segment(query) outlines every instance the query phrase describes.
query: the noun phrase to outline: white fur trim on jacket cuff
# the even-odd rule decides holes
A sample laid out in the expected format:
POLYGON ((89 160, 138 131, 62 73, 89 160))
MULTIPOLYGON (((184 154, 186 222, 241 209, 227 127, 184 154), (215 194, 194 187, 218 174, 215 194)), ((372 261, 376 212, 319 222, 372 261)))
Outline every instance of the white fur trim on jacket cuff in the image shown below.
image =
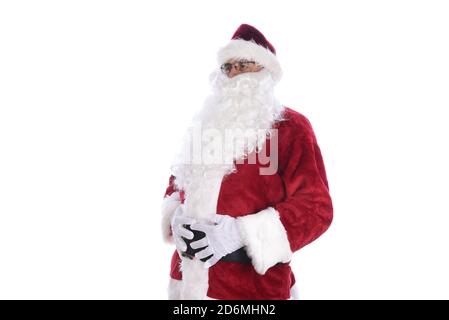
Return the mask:
POLYGON ((255 214, 245 216, 237 218, 237 222, 245 244, 247 253, 250 258, 255 269, 259 274, 263 275, 271 267, 278 263, 285 263, 291 261, 292 253, 285 228, 280 220, 278 212, 274 208, 270 207, 255 214))
POLYGON ((173 192, 170 196, 166 196, 163 200, 162 205, 162 221, 161 225, 162 229, 162 233, 164 241, 168 243, 173 243, 171 228, 171 222, 173 215, 175 211, 181 203, 180 196, 179 192, 173 192))

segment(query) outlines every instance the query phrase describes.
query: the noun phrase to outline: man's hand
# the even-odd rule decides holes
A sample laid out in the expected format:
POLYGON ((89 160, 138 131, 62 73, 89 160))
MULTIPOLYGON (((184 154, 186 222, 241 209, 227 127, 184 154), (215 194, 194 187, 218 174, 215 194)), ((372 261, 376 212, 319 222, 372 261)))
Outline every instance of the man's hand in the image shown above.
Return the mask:
POLYGON ((193 242, 189 245, 194 249, 202 248, 207 246, 207 248, 196 253, 195 257, 199 259, 205 258, 211 255, 214 255, 204 263, 204 267, 208 268, 215 264, 223 257, 239 249, 244 246, 240 232, 237 225, 237 220, 231 216, 225 215, 215 214, 208 220, 212 223, 195 223, 191 225, 190 229, 204 232, 206 236, 199 240, 193 242))
POLYGON ((181 204, 176 210, 171 221, 171 225, 173 237, 176 247, 180 252, 185 252, 187 249, 187 245, 182 238, 183 237, 190 240, 194 238, 194 234, 190 231, 185 228, 184 225, 189 225, 193 224, 197 221, 188 217, 183 217, 183 205, 181 204))

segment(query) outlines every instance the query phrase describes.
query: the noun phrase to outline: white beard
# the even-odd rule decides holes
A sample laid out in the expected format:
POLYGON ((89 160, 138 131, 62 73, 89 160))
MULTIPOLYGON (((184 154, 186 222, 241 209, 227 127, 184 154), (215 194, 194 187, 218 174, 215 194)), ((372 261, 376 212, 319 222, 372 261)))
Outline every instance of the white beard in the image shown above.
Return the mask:
MULTIPOLYGON (((275 121, 281 119, 283 107, 276 99, 274 93, 275 83, 267 70, 263 69, 258 72, 246 73, 230 78, 218 71, 212 73, 210 79, 212 83, 212 93, 206 100, 202 109, 194 118, 194 128, 200 126, 201 135, 193 139, 199 140, 200 150, 199 155, 194 153, 192 162, 192 130, 188 132, 186 141, 183 149, 172 167, 172 173, 175 177, 175 183, 178 189, 185 191, 184 214, 199 220, 205 220, 210 215, 216 214, 217 201, 223 177, 235 170, 234 161, 244 158, 251 152, 260 150, 265 142, 275 121), (232 134, 232 141, 225 141, 225 144, 230 144, 240 143, 241 148, 226 148, 223 143, 228 132, 232 134), (208 151, 218 152, 222 161, 210 161, 207 156, 208 151), (212 131, 213 135, 208 135, 204 133, 212 131)), ((201 267, 203 262, 196 260, 190 260, 183 258, 181 267, 183 274, 181 293, 181 299, 206 299, 208 284, 208 270, 201 267)))
MULTIPOLYGON (((251 134, 261 129, 266 131, 271 128, 273 121, 279 118, 283 108, 276 99, 274 93, 274 88, 275 84, 270 74, 267 70, 263 69, 257 72, 244 73, 234 77, 230 78, 218 71, 213 72, 210 77, 212 84, 213 94, 206 99, 204 107, 194 119, 199 122, 201 122, 203 127, 210 128, 214 128, 222 131, 227 130, 239 129, 248 132, 243 136, 248 139, 249 149, 254 149, 257 145, 256 136, 251 134)), ((258 142, 263 144, 264 140, 258 142)), ((243 156, 242 153, 236 156, 243 156)))
POLYGON ((234 160, 245 158, 250 152, 261 150, 271 129, 274 122, 281 119, 284 108, 276 99, 274 93, 275 83, 267 70, 263 69, 258 72, 245 73, 229 78, 219 71, 214 71, 210 77, 212 85, 212 93, 206 100, 202 109, 193 117, 193 124, 187 132, 183 147, 172 167, 173 174, 176 178, 175 182, 178 188, 187 191, 189 183, 189 177, 198 176, 194 171, 199 174, 204 172, 229 173, 234 169, 234 160), (211 157, 209 153, 214 153, 216 157, 211 157))

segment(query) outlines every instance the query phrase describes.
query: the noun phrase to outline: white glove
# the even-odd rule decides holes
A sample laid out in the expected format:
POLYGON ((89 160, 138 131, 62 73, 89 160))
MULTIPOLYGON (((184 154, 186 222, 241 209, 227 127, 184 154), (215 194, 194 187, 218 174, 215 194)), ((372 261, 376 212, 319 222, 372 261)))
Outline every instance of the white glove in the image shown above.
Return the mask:
POLYGON ((202 248, 207 246, 207 248, 196 253, 195 258, 202 259, 212 255, 214 255, 204 263, 204 267, 208 268, 215 264, 223 257, 243 247, 244 243, 237 225, 237 220, 231 216, 215 214, 209 220, 213 224, 199 223, 192 224, 190 229, 204 232, 206 236, 199 240, 193 242, 189 245, 194 249, 202 248))
POLYGON ((176 209, 171 222, 171 227, 174 241, 177 249, 181 252, 185 252, 187 249, 187 245, 181 237, 183 237, 190 240, 194 238, 194 233, 186 229, 183 225, 187 224, 189 225, 193 224, 197 221, 188 217, 183 216, 183 206, 182 204, 176 209))

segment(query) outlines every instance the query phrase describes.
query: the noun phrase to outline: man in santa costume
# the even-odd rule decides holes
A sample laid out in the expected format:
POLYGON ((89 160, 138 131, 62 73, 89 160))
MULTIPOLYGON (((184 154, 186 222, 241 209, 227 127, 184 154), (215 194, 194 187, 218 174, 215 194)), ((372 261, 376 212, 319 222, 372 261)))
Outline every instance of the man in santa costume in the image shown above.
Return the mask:
POLYGON ((274 96, 274 88, 281 78, 282 72, 273 46, 260 31, 244 23, 237 30, 228 44, 218 51, 218 69, 211 74, 212 92, 195 118, 179 156, 172 167, 172 173, 163 203, 162 227, 165 240, 176 244, 171 264, 169 299, 291 299, 295 280, 289 264, 293 253, 316 239, 327 230, 332 220, 333 212, 323 160, 314 132, 307 118, 295 111, 280 104, 274 96))

